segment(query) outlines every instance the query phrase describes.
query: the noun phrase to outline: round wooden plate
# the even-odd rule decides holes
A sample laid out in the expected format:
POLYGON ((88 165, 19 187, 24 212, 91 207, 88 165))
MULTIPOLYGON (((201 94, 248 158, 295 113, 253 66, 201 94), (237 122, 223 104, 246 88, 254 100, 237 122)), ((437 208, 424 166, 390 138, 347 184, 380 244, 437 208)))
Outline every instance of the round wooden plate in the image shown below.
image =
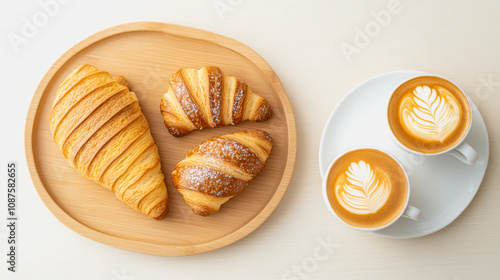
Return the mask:
POLYGON ((27 117, 25 136, 25 145, 27 160, 31 176, 38 193, 47 207, 63 224, 83 236, 122 249, 163 256, 176 256, 196 254, 220 248, 241 239, 262 224, 275 208, 286 190, 292 174, 296 155, 296 130, 293 112, 287 95, 277 76, 263 58, 243 44, 229 38, 201 30, 156 22, 139 22, 116 26, 97 33, 75 45, 58 59, 43 78, 34 94, 27 117), (118 200, 112 192, 80 175, 70 166, 53 140, 49 126, 49 116, 58 86, 71 71, 82 64, 90 64, 113 75, 123 75, 138 98, 141 107, 150 125, 151 131, 159 150, 169 195, 169 215, 162 221, 154 221, 118 200), (195 214, 172 185, 170 175, 177 163, 184 158, 190 149, 210 137, 244 130, 252 128, 264 130, 273 136, 274 146, 263 172, 250 182, 245 190, 222 206, 220 211, 208 217, 201 217, 195 214), (179 139, 170 135, 164 125, 159 106, 162 94, 166 91, 169 78, 180 68, 200 68, 206 65, 219 66, 223 71, 247 82, 252 91, 266 98, 272 107, 274 115, 268 120, 260 123, 246 122, 233 126, 195 131, 179 139))

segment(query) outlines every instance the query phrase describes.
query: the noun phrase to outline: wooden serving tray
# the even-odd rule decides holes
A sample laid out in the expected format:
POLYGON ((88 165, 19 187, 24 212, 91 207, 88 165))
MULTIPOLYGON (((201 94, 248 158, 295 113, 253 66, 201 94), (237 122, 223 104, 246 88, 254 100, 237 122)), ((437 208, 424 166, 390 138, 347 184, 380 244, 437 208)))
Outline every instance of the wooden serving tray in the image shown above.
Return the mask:
POLYGON ((263 58, 242 43, 210 32, 174 25, 152 22, 139 22, 116 26, 97 33, 75 45, 58 59, 42 79, 32 99, 27 118, 25 136, 25 145, 27 160, 31 176, 38 193, 49 210, 65 225, 79 234, 96 241, 127 250, 163 256, 176 256, 196 254, 220 248, 241 239, 262 224, 275 208, 286 190, 292 174, 296 155, 296 130, 293 112, 287 95, 277 76, 263 58), (150 125, 151 131, 159 150, 169 195, 169 214, 164 221, 155 221, 132 209, 116 198, 112 192, 80 175, 70 166, 53 140, 49 126, 49 116, 58 86, 71 71, 82 64, 90 64, 113 75, 123 75, 138 98, 141 107, 150 125), (178 162, 184 158, 190 149, 210 137, 244 130, 251 128, 265 130, 273 136, 274 146, 263 172, 250 182, 246 189, 221 207, 220 211, 208 217, 195 215, 172 184, 170 174, 178 162), (274 115, 268 120, 260 123, 246 122, 237 125, 192 132, 186 136, 177 139, 170 135, 164 125, 159 107, 162 94, 166 91, 169 77, 180 68, 200 68, 205 65, 219 66, 223 71, 247 82, 252 91, 266 98, 272 107, 274 115))

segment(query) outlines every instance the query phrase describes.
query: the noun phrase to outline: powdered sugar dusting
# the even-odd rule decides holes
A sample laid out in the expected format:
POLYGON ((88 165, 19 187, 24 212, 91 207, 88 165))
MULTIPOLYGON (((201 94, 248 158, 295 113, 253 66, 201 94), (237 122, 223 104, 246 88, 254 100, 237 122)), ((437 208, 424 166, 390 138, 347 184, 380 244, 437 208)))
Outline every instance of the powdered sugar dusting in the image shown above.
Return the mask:
POLYGON ((201 111, 196 103, 191 99, 190 93, 185 84, 184 80, 179 72, 175 73, 170 81, 171 86, 176 96, 178 102, 179 102, 185 113, 188 117, 198 129, 202 129, 208 127, 203 118, 201 111))
POLYGON ((245 82, 241 81, 237 81, 236 91, 234 95, 234 98, 232 112, 232 124, 236 124, 242 122, 243 120, 243 108, 247 90, 247 86, 245 82))
POLYGON ((266 120, 270 117, 272 113, 271 108, 267 100, 263 99, 258 106, 256 111, 252 115, 250 120, 253 121, 262 121, 266 120))
POLYGON ((224 197, 233 196, 241 192, 248 182, 234 177, 230 175, 215 170, 207 166, 182 166, 174 171, 173 177, 174 185, 178 188, 188 189, 191 190, 220 197, 224 197))
POLYGON ((222 125, 221 103, 222 95, 222 86, 223 88, 222 79, 222 75, 218 67, 207 67, 207 71, 209 80, 209 97, 211 114, 212 114, 213 127, 218 127, 222 125))
POLYGON ((221 137, 213 137, 195 147, 188 155, 199 154, 208 157, 214 157, 231 164, 237 167, 250 175, 254 176, 260 173, 264 167, 264 164, 253 150, 241 143, 237 141, 221 137))

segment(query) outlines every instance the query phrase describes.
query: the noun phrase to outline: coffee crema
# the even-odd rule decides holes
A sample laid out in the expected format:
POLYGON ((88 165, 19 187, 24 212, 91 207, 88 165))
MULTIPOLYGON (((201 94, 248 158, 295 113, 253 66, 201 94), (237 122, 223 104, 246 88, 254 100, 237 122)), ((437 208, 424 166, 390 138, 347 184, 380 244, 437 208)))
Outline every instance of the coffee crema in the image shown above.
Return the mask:
POLYGON ((342 221, 352 226, 362 228, 377 228, 387 225, 398 217, 405 208, 408 197, 408 181, 405 172, 398 162, 384 152, 374 149, 358 149, 346 153, 337 159, 333 164, 327 179, 327 191, 328 199, 332 208, 342 221))
POLYGON ((421 76, 405 82, 394 91, 390 100, 388 108, 388 118, 390 127, 397 140, 406 147, 414 151, 426 154, 433 154, 446 151, 455 146, 463 139, 469 130, 471 119, 471 110, 467 98, 457 86, 445 79, 433 76, 421 76))

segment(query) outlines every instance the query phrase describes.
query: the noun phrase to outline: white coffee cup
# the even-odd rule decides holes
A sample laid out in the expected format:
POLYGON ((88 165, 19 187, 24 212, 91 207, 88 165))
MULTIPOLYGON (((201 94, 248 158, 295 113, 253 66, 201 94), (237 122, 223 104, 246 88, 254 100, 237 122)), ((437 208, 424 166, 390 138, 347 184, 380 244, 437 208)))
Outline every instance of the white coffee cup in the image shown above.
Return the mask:
POLYGON ((466 95, 464 90, 459 86, 455 83, 444 77, 437 75, 424 73, 426 74, 420 74, 405 80, 398 84, 392 91, 388 101, 388 105, 387 114, 389 127, 394 140, 405 150, 412 153, 420 155, 429 156, 448 154, 452 155, 463 162, 470 165, 474 164, 478 158, 478 154, 474 148, 470 145, 464 141, 464 140, 470 132, 470 129, 472 125, 473 111, 471 104, 470 98, 466 95), (466 131, 462 136, 460 140, 456 144, 449 147, 445 150, 437 152, 427 153, 415 150, 408 147, 398 139, 391 127, 390 121, 391 117, 390 113, 390 103, 395 92, 402 86, 408 82, 415 79, 421 77, 435 77, 446 81, 452 85, 454 85, 465 98, 465 102, 468 107, 470 114, 470 118, 468 118, 469 125, 466 131))
POLYGON ((340 221, 347 226, 358 230, 371 232, 381 230, 388 227, 394 223, 402 217, 407 218, 413 220, 418 220, 421 214, 421 210, 415 207, 408 204, 410 196, 410 183, 407 172, 404 167, 399 160, 397 160, 394 156, 387 152, 378 148, 372 147, 361 147, 354 149, 350 150, 343 153, 334 160, 332 162, 328 168, 326 174, 323 179, 322 184, 322 190, 324 201, 330 213, 340 221), (391 158, 402 170, 404 174, 404 180, 407 186, 407 194, 405 197, 401 197, 401 199, 404 199, 404 205, 394 218, 385 224, 381 226, 377 227, 369 227, 355 226, 350 224, 342 219, 337 213, 332 206, 329 196, 332 186, 328 186, 329 179, 332 172, 332 168, 338 160, 348 153, 359 150, 365 150, 363 149, 376 150, 383 153, 391 158))

